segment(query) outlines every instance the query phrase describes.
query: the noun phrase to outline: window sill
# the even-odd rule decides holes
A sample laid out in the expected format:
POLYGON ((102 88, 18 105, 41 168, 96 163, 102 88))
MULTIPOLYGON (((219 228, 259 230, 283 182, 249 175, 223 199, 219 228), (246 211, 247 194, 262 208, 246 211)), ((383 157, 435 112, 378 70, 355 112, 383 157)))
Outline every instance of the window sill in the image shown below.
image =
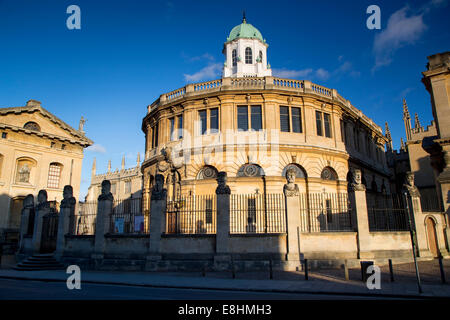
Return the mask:
POLYGON ((34 189, 37 187, 28 183, 15 183, 11 185, 12 187, 23 188, 34 189))

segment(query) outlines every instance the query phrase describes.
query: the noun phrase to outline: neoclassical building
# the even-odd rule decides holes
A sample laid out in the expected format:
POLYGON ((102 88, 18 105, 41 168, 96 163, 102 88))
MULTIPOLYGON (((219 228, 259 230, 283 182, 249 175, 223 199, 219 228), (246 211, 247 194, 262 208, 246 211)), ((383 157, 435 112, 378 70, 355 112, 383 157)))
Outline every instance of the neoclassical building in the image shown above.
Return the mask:
POLYGON ((142 167, 144 181, 143 190, 144 202, 148 203, 149 195, 156 174, 161 172, 165 177, 169 196, 180 194, 211 194, 215 191, 217 172, 227 171, 229 185, 232 193, 281 193, 283 188, 286 170, 291 167, 296 170, 297 182, 302 192, 338 192, 347 190, 348 173, 351 168, 362 169, 364 183, 369 191, 390 193, 389 172, 386 162, 384 148, 387 140, 381 128, 343 97, 334 89, 324 87, 307 80, 282 79, 273 76, 267 56, 268 45, 261 33, 244 19, 241 24, 232 29, 224 44, 223 51, 225 58, 222 79, 193 84, 163 94, 149 106, 142 123, 142 129, 146 136, 145 157, 142 167))
POLYGON ((80 186, 83 155, 83 150, 94 143, 85 135, 83 128, 84 120, 81 120, 78 130, 73 128, 42 107, 40 102, 35 100, 29 100, 25 106, 16 107, 0 108, 0 232, 5 229, 18 231, 20 224, 23 199, 29 194, 37 196, 39 190, 43 189, 47 191, 48 199, 59 203, 62 199, 63 187, 69 184, 73 186, 74 196, 78 198, 80 186))

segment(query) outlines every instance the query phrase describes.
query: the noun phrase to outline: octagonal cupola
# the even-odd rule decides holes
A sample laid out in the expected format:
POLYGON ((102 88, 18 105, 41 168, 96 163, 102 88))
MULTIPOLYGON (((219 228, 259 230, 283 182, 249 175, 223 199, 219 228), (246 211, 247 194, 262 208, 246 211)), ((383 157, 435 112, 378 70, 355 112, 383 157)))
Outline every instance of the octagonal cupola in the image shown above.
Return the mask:
POLYGON ((268 45, 259 30, 247 22, 244 14, 243 19, 241 24, 234 27, 231 31, 224 45, 223 52, 225 56, 225 61, 223 71, 223 77, 258 77, 271 76, 272 74, 270 67, 267 62, 267 49, 268 45))

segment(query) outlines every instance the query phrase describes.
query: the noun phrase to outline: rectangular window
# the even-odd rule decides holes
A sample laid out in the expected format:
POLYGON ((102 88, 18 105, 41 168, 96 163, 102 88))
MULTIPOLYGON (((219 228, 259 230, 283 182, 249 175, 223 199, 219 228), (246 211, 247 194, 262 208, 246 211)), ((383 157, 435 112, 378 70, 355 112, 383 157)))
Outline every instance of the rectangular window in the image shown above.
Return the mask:
POLYGON ((296 107, 292 107, 291 109, 292 117, 292 126, 293 132, 297 133, 301 133, 302 131, 301 109, 301 108, 296 107))
POLYGON ((341 137, 341 141, 345 143, 346 139, 345 134, 346 136, 346 123, 342 120, 340 120, 341 137))
POLYGON ((131 193, 131 181, 125 181, 125 193, 131 193))
POLYGON ((183 115, 179 115, 181 116, 178 116, 178 139, 182 139, 183 137, 183 115))
POLYGON ((289 110, 289 107, 284 106, 280 106, 280 130, 283 132, 290 132, 289 110))
POLYGON ((319 136, 323 136, 322 127, 322 113, 318 111, 316 111, 316 125, 317 135, 319 136))
POLYGON ((218 112, 218 108, 212 108, 214 109, 210 109, 210 129, 211 133, 217 133, 219 128, 218 112))
POLYGON ((51 188, 59 188, 59 182, 61 170, 61 168, 60 166, 51 164, 49 167, 48 182, 48 187, 51 188))
POLYGON ((248 107, 246 106, 238 106, 237 111, 237 117, 238 131, 247 131, 249 127, 248 126, 248 107))
POLYGON ((325 136, 329 138, 331 138, 331 118, 330 114, 324 113, 324 122, 325 136))
POLYGON ((252 130, 257 131, 263 130, 262 129, 262 121, 261 106, 251 106, 251 126, 252 130))
POLYGON ((7 133, 6 132, 2 132, 2 138, 5 139, 7 138, 7 133))
POLYGON ((206 110, 201 110, 200 112, 199 110, 200 125, 201 135, 204 135, 206 133, 207 129, 207 117, 206 110))
POLYGON ((175 118, 171 118, 169 119, 170 125, 170 141, 174 141, 175 139, 175 118))
POLYGON ((152 148, 156 148, 158 145, 159 136, 158 138, 159 125, 157 123, 153 128, 152 144, 152 148))

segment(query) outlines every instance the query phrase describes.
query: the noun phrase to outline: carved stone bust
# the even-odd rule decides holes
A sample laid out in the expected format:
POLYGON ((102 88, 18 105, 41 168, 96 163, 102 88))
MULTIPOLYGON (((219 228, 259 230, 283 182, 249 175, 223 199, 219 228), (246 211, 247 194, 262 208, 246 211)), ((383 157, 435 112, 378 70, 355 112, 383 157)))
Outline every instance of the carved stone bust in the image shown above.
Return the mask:
POLYGON ((217 193, 215 194, 231 194, 231 191, 229 187, 226 183, 227 183, 227 173, 223 171, 222 171, 218 173, 217 177, 217 181, 218 185, 215 192, 217 193))
POLYGON ((108 200, 113 201, 113 196, 111 192, 111 182, 108 180, 103 180, 101 186, 101 193, 98 198, 99 202, 100 201, 108 200))
POLYGON ((350 189, 354 191, 365 191, 366 189, 365 185, 363 184, 362 183, 362 174, 360 169, 352 169, 351 171, 352 181, 350 185, 350 189))
POLYGON ((411 197, 420 197, 420 193, 418 189, 414 184, 414 173, 409 171, 407 173, 406 171, 405 182, 403 186, 406 191, 407 189, 407 191, 411 197))
POLYGON ((72 186, 68 185, 65 185, 63 191, 63 199, 61 202, 61 208, 67 208, 74 207, 76 203, 76 199, 73 196, 73 190, 72 186))
POLYGON ((160 174, 156 174, 155 179, 155 184, 152 189, 151 200, 161 200, 165 199, 167 195, 167 191, 164 187, 164 176, 160 174))
POLYGON ((286 171, 286 178, 287 182, 284 186, 283 188, 283 192, 286 197, 297 196, 299 195, 299 188, 297 184, 295 184, 296 173, 295 169, 291 168, 286 171))
POLYGON ((50 205, 47 199, 48 198, 46 190, 43 190, 43 189, 39 191, 38 196, 38 202, 37 209, 40 210, 47 208, 50 208, 50 205))

